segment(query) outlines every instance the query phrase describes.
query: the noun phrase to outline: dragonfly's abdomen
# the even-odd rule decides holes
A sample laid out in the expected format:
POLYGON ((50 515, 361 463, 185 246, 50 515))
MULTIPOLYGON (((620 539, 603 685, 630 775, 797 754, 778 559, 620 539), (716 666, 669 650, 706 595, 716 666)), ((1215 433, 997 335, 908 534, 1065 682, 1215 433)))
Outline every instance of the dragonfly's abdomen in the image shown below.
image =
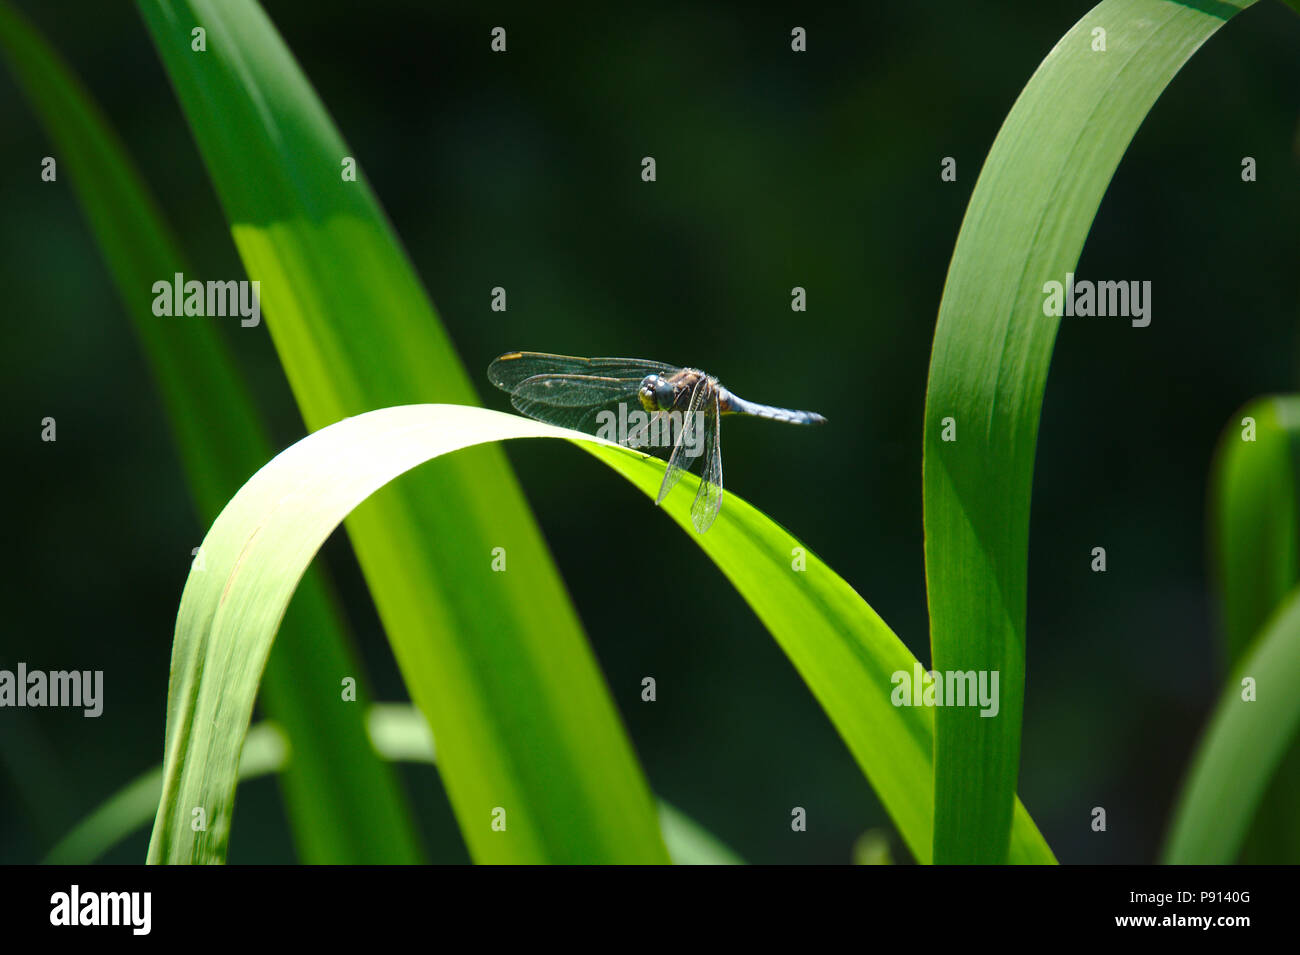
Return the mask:
POLYGON ((720 395, 720 409, 725 413, 739 413, 793 424, 808 425, 825 423, 825 419, 822 415, 812 412, 782 408, 750 402, 731 393, 723 388, 720 395))

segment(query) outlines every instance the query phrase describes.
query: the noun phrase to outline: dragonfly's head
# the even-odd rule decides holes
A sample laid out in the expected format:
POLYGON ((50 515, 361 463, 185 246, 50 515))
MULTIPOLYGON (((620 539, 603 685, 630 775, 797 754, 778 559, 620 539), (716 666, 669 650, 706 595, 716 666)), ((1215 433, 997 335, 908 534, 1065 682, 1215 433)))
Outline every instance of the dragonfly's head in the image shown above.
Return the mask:
POLYGON ((644 378, 639 387, 638 396, 642 406, 645 411, 652 414, 658 411, 668 411, 674 407, 676 396, 676 388, 669 380, 657 375, 649 375, 644 378))

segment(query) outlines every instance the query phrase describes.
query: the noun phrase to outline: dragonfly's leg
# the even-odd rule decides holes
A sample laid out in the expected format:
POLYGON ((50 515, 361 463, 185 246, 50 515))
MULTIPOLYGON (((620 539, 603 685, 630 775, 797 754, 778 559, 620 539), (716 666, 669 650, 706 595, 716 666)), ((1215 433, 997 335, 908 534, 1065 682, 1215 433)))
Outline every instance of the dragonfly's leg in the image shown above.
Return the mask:
POLYGON ((644 422, 634 427, 630 428, 624 439, 626 446, 636 449, 642 448, 646 445, 650 429, 658 415, 657 411, 654 415, 647 415, 644 422))
MULTIPOLYGON (((687 429, 683 427, 678 433, 656 501, 657 506, 662 502, 681 477, 683 470, 692 463, 685 460, 684 452, 687 446, 686 433, 687 429)), ((706 379, 701 378, 693 390, 687 410, 685 420, 690 421, 699 407, 705 392, 706 379)))
POLYGON ((671 412, 660 410, 650 415, 645 422, 629 432, 628 439, 628 446, 635 448, 653 447, 658 448, 676 447, 677 440, 674 436, 672 417, 671 412))

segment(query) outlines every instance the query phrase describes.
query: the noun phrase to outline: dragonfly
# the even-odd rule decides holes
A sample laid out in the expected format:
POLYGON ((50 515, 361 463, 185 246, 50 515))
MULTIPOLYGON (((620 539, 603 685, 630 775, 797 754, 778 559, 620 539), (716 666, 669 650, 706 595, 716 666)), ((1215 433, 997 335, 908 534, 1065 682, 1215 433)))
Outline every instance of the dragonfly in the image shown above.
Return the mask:
POLYGON ((620 358, 585 358, 533 352, 509 352, 492 361, 487 372, 490 382, 510 395, 513 406, 527 416, 562 427, 592 433, 635 448, 650 447, 668 455, 667 467, 655 503, 660 505, 685 472, 704 460, 702 477, 691 508, 692 524, 703 535, 717 519, 723 500, 720 419, 723 414, 741 414, 799 425, 823 424, 826 419, 819 414, 754 403, 733 394, 715 378, 700 370, 640 359, 620 358))

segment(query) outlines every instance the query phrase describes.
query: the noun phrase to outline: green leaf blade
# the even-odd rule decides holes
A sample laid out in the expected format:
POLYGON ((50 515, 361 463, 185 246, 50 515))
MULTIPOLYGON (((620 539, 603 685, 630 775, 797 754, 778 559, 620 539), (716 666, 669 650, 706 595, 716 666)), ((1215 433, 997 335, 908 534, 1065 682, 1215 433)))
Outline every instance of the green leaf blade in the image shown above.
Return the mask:
POLYGON ((1300 728, 1300 695, 1294 691, 1300 683, 1300 591, 1295 591, 1271 620, 1229 678, 1181 792, 1163 859, 1166 864, 1232 864, 1240 851, 1256 809, 1288 747, 1300 728), (1248 678, 1255 684, 1249 698, 1243 681, 1248 678))
MULTIPOLYGON (((251 711, 259 664, 266 658, 280 613, 319 544, 370 493, 430 458, 485 442, 528 437, 558 437, 578 444, 620 472, 653 500, 663 474, 663 463, 589 436, 515 416, 461 406, 429 405, 391 408, 348 419, 313 434, 274 459, 243 488, 214 525, 207 539, 210 575, 190 574, 177 623, 176 659, 180 661, 176 719, 169 723, 165 794, 156 823, 151 858, 204 862, 221 858, 228 831, 237 752, 251 711), (206 834, 189 830, 186 806, 215 806, 206 834)), ((756 611, 800 671, 842 735, 918 859, 925 862, 930 841, 931 713, 927 708, 892 705, 892 673, 912 673, 918 662, 849 586, 810 553, 806 571, 795 570, 790 560, 803 545, 734 494, 707 535, 698 535, 691 526, 690 505, 698 479, 688 474, 664 503, 664 509, 718 565, 756 611)), ((603 787, 583 790, 560 763, 548 780, 570 800, 565 806, 518 804, 513 793, 500 791, 480 805, 484 828, 493 806, 507 807, 508 831, 492 836, 542 846, 553 832, 570 824, 574 813, 597 813, 599 824, 621 833, 627 820, 606 808, 613 801, 603 787)), ((1028 815, 1017 813, 1015 862, 1054 862, 1028 815)), ((577 862, 625 851, 611 835, 609 844, 578 844, 566 858, 577 862)), ((536 730, 526 723, 498 724, 498 732, 525 737, 536 730)), ((438 468, 429 468, 403 480, 427 480, 438 468)), ((574 709, 572 719, 600 718, 574 709)), ((440 764, 448 754, 439 735, 440 764)), ((492 573, 482 560, 475 573, 492 573)), ((401 489, 388 486, 377 499, 401 489)), ((615 861, 637 861, 630 852, 615 861)), ((513 670, 501 678, 520 678, 513 670)))
MULTIPOLYGON (((1212 529, 1211 562, 1220 608, 1224 670, 1230 673, 1240 666, 1300 580, 1300 507, 1295 496, 1300 483, 1300 399, 1295 396, 1270 396, 1252 401, 1229 421, 1218 447, 1212 469, 1210 524, 1212 529)), ((1265 794, 1253 808, 1254 814, 1240 857, 1246 863, 1277 863, 1294 859, 1300 851, 1300 819, 1294 810, 1300 795, 1300 747, 1293 738, 1290 748, 1273 774, 1265 794)), ((1253 739, 1242 743, 1252 749, 1258 742, 1253 739)), ((1267 727, 1266 733, 1278 732, 1279 727, 1267 727)))
POLYGON ((1255 400, 1241 410, 1227 426, 1215 457, 1211 498, 1212 556, 1223 621, 1227 666, 1235 666, 1300 578, 1300 510, 1295 496, 1300 472, 1300 397, 1279 396, 1255 400), (1251 440, 1244 440, 1246 418, 1253 419, 1251 440))
MULTIPOLYGON (((43 861, 49 865, 89 865, 151 820, 161 799, 163 767, 157 766, 113 794, 69 832, 43 861)), ((366 725, 374 750, 386 760, 436 765, 435 744, 422 713, 410 704, 375 704, 366 709, 366 725)), ((744 862, 722 842, 681 811, 660 800, 659 814, 666 844, 675 864, 736 865, 744 862)), ((295 758, 280 727, 270 721, 251 726, 242 749, 239 770, 240 783, 274 772, 286 773, 295 758)))
MULTIPOLYGON (((120 140, 70 70, 27 22, 6 3, 0 2, 0 47, 55 145, 63 171, 86 215, 158 385, 193 501, 204 525, 214 519, 232 493, 271 455, 271 445, 248 391, 215 327, 208 321, 154 316, 152 284, 192 270, 120 140)), ((348 644, 333 597, 318 571, 303 581, 266 675, 263 703, 292 739, 298 757, 281 778, 299 857, 309 863, 420 862, 422 852, 405 798, 392 772, 369 748, 361 718, 316 688, 335 685, 344 673, 358 678, 358 700, 368 698, 358 663, 348 644)))
POLYGON ((1024 691, 1029 510, 1041 402, 1060 318, 1044 315, 1044 283, 1064 280, 1075 267, 1102 195, 1141 122, 1182 64, 1232 15, 1254 2, 1183 4, 1159 0, 1105 0, 1082 18, 1045 58, 1008 115, 980 174, 955 248, 937 324, 927 394, 923 469, 926 567, 934 670, 1000 672, 1000 716, 985 720, 971 707, 939 707, 936 715, 934 860, 951 863, 997 863, 1006 859, 1018 765, 1024 691), (1106 52, 1091 48, 1095 28, 1106 30, 1106 52), (956 441, 943 440, 947 419, 957 427, 956 441))
MULTIPOLYGON (((471 855, 476 861, 521 862, 627 860, 668 862, 647 786, 568 598, 501 450, 483 446, 452 458, 419 483, 405 483, 352 513, 346 527, 407 687, 439 736, 442 777, 471 855), (490 830, 488 812, 506 804, 533 820, 509 840, 490 830), (506 549, 512 569, 486 584, 480 576, 496 546, 506 549)), ((409 262, 366 182, 343 180, 343 159, 353 156, 263 10, 249 0, 140 1, 139 6, 187 116, 251 279, 259 283, 265 320, 304 419, 311 430, 377 407, 435 401, 475 402, 474 391, 409 262), (207 52, 191 51, 191 29, 207 30, 207 52)))

